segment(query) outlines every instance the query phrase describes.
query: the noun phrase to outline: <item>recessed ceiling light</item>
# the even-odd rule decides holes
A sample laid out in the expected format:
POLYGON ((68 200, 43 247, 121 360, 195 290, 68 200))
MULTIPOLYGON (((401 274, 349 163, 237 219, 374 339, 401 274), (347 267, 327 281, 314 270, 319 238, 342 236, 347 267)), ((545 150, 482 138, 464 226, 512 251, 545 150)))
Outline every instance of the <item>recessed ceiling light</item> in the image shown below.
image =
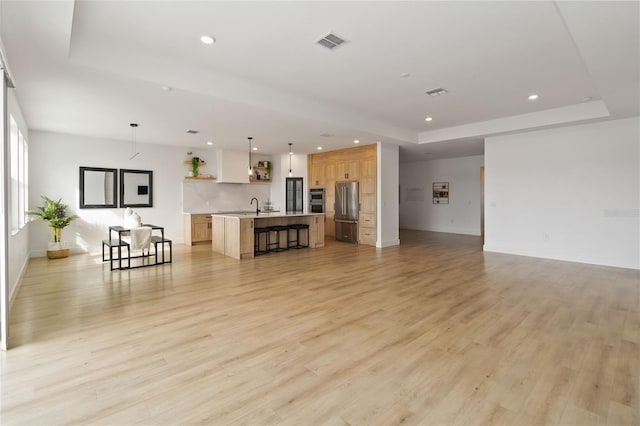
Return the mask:
POLYGON ((431 117, 426 117, 425 120, 427 122, 429 122, 433 120, 433 118, 431 117))
POLYGON ((354 144, 359 144, 360 141, 358 140, 354 140, 354 144))
POLYGON ((400 77, 405 78, 409 77, 411 74, 407 72, 403 72, 405 73, 401 73, 400 76, 400 77))
POLYGON ((205 44, 210 44, 208 45, 215 43, 216 39, 214 37, 207 35, 203 35, 200 40, 205 44))
POLYGON ((591 101, 593 98, 591 96, 587 96, 583 98, 582 101, 585 102, 591 101))
POLYGON ((258 149, 258 147, 253 147, 253 149, 252 147, 253 151, 257 151, 258 149))
POLYGON ((537 94, 532 94, 528 96, 528 100, 537 100, 539 97, 539 95, 537 94))
POLYGON ((172 88, 168 86, 161 86, 161 88, 160 86, 161 90, 166 91, 172 91, 172 88))
POLYGON ((317 150, 321 150, 324 148, 322 146, 318 146, 317 149, 317 150))
POLYGON ((213 142, 211 141, 207 141, 207 145, 213 145, 213 142))

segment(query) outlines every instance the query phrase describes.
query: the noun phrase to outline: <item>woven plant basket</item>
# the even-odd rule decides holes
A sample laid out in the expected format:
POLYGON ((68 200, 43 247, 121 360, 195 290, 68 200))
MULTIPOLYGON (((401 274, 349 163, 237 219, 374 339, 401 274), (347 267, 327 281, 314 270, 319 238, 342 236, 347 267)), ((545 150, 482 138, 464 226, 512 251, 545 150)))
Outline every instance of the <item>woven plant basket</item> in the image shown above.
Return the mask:
POLYGON ((65 249, 47 250, 47 257, 50 259, 56 259, 69 257, 71 251, 67 248, 63 248, 65 249))

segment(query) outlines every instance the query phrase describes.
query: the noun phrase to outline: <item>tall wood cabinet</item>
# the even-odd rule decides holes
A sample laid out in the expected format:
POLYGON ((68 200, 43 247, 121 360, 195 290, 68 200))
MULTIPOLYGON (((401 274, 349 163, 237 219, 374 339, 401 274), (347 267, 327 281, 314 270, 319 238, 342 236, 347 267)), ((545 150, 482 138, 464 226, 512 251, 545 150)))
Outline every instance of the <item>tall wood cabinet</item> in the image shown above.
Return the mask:
POLYGON ((377 156, 377 146, 373 144, 353 148, 317 154, 310 154, 309 159, 309 184, 311 188, 325 188, 325 207, 326 213, 325 236, 335 238, 334 205, 335 182, 359 181, 359 193, 360 213, 358 230, 359 234, 359 244, 375 245, 377 232, 376 228, 377 156))

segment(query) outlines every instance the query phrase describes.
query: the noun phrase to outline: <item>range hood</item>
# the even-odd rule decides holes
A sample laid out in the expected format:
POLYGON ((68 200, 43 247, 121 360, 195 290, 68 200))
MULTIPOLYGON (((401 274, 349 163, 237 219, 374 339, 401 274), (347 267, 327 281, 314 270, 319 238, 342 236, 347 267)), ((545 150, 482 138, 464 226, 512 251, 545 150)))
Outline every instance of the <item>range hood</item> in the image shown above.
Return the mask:
POLYGON ((217 150, 216 155, 217 174, 218 174, 216 183, 249 183, 248 168, 248 153, 244 151, 217 150))

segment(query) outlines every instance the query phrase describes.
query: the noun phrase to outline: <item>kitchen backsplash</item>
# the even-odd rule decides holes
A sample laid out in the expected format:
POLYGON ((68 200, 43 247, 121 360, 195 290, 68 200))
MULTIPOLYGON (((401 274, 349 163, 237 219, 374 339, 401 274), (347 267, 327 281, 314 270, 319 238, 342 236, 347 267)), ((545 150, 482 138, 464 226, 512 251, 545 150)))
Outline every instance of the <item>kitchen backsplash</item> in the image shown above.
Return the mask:
MULTIPOLYGON (((256 208, 254 203, 253 207, 250 203, 251 197, 256 197, 260 202, 261 209, 265 202, 270 200, 270 185, 266 184, 232 184, 216 183, 209 181, 205 181, 185 180, 182 185, 182 210, 186 213, 206 213, 224 211, 251 210, 256 208)), ((274 206, 274 208, 279 208, 282 206, 274 206)))

